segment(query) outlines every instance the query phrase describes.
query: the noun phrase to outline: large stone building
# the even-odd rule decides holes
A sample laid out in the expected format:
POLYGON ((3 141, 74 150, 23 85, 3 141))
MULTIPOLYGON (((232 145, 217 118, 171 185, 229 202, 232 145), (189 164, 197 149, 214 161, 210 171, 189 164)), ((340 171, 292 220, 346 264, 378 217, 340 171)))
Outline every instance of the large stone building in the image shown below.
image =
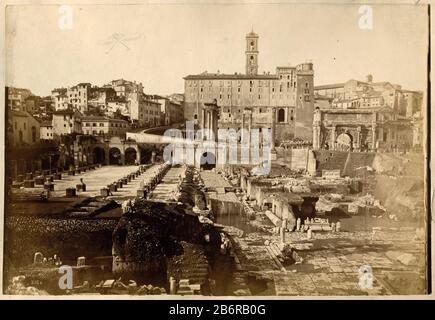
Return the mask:
POLYGON ((88 116, 82 118, 82 129, 84 134, 109 137, 114 136, 125 137, 125 134, 129 127, 129 123, 125 120, 117 119, 101 116, 88 116))
POLYGON ((18 88, 10 87, 6 87, 6 94, 8 105, 8 109, 10 110, 21 111, 26 111, 26 105, 25 103, 26 99, 32 95, 31 91, 27 89, 18 88))
POLYGON ((40 124, 32 115, 25 111, 10 110, 7 114, 8 114, 8 140, 9 146, 14 147, 26 146, 35 145, 40 142, 40 124))
POLYGON ((160 125, 161 109, 161 104, 154 100, 149 96, 145 95, 140 92, 133 92, 128 95, 128 105, 130 113, 130 117, 132 121, 134 120, 138 121, 142 125, 152 127, 160 125))
POLYGON ((246 37, 246 57, 245 74, 203 73, 184 77, 185 83, 185 91, 184 116, 186 120, 195 120, 200 127, 203 123, 202 114, 203 103, 210 103, 215 100, 219 108, 219 128, 266 128, 272 130, 275 122, 274 140, 278 141, 289 140, 295 137, 311 140, 312 136, 312 118, 314 107, 314 88, 313 81, 314 73, 312 63, 303 63, 293 67, 288 66, 276 67, 276 74, 264 73, 260 75, 258 71, 259 63, 259 36, 251 31, 246 37))
POLYGON ((402 86, 385 82, 373 82, 373 77, 369 74, 366 81, 350 80, 344 83, 316 86, 315 91, 316 107, 313 124, 313 149, 322 149, 352 151, 385 151, 408 150, 412 147, 421 147, 422 143, 420 126, 423 102, 423 92, 406 90, 402 86))
POLYGON ((54 106, 54 108, 56 111, 60 110, 64 110, 68 108, 69 100, 67 94, 67 89, 65 88, 56 88, 52 90, 51 95, 54 106))
POLYGON ((119 80, 114 80, 110 82, 111 83, 105 86, 106 87, 110 87, 114 89, 118 97, 128 97, 130 93, 135 92, 143 93, 143 87, 142 83, 136 83, 136 81, 130 81, 122 79, 117 79, 119 80))
POLYGON ((366 81, 350 80, 344 83, 340 83, 316 86, 314 89, 316 102, 318 98, 326 97, 331 99, 331 108, 358 108, 389 107, 396 111, 399 115, 410 118, 421 110, 423 102, 423 93, 419 91, 406 90, 399 85, 388 82, 373 82, 373 77, 368 75, 366 81))
POLYGON ((63 135, 66 135, 76 133, 82 133, 82 117, 81 113, 76 110, 67 109, 65 110, 60 110, 53 113, 52 123, 53 137, 58 138, 63 135))
POLYGON ((91 83, 80 83, 74 86, 66 88, 56 88, 52 90, 51 94, 54 105, 55 110, 64 110, 72 106, 74 108, 79 111, 83 113, 88 110, 88 101, 90 97, 91 83))

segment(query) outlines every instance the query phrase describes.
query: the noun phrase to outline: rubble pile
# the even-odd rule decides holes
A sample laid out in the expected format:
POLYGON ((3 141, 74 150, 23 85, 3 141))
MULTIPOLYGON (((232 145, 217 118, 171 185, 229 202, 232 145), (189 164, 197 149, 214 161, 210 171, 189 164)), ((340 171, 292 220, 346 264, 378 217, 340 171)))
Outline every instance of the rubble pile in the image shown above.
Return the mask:
POLYGON ((311 191, 309 185, 308 180, 302 179, 291 179, 285 183, 284 188, 288 191, 294 193, 308 193, 311 191))
POLYGON ((372 215, 378 216, 384 214, 386 210, 380 203, 378 199, 377 201, 372 195, 367 195, 356 197, 352 197, 342 195, 344 194, 331 193, 329 194, 321 195, 318 200, 316 204, 316 211, 319 213, 334 213, 336 216, 339 212, 344 215, 350 214, 353 215, 362 214, 367 212, 372 215))
POLYGON ((113 272, 117 274, 132 273, 137 277, 166 275, 166 259, 175 255, 179 255, 184 251, 179 241, 185 241, 205 245, 220 244, 219 233, 210 225, 200 223, 198 217, 190 214, 180 205, 151 202, 141 199, 137 199, 128 207, 128 211, 124 213, 113 233, 113 272))
POLYGON ((12 278, 10 285, 6 288, 5 293, 5 294, 10 295, 24 295, 41 296, 48 295, 48 293, 42 290, 37 289, 36 287, 30 286, 26 283, 26 277, 21 275, 22 276, 17 276, 12 278))

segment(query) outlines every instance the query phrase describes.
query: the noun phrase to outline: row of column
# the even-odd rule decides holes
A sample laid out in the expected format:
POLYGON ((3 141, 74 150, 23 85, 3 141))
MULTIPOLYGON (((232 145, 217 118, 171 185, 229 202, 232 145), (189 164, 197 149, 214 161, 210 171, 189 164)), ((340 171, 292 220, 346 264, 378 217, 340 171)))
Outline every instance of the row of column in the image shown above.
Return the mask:
POLYGON ((214 110, 202 108, 202 119, 203 129, 208 130, 207 134, 209 134, 213 133, 215 141, 217 138, 217 116, 215 111, 214 113, 214 110))

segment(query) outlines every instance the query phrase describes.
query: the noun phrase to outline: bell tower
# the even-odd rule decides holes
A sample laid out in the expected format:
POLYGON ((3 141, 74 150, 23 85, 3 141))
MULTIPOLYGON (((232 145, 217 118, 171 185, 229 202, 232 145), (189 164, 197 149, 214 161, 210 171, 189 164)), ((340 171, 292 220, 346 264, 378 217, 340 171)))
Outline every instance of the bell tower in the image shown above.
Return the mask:
POLYGON ((246 74, 249 75, 257 75, 258 73, 258 35, 252 31, 246 35, 246 52, 245 50, 246 58, 246 74))

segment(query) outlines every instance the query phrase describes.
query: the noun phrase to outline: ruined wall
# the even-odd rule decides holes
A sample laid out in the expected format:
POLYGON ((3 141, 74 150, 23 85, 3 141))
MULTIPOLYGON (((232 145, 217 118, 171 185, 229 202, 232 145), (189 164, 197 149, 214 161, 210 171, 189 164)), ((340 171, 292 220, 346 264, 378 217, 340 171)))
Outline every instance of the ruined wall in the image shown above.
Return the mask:
POLYGON ((319 174, 324 170, 340 170, 341 175, 343 173, 346 162, 348 156, 348 152, 343 151, 323 150, 317 150, 313 151, 316 159, 316 163, 317 171, 319 174))
POLYGON ((349 155, 344 168, 343 171, 343 175, 351 177, 355 177, 356 175, 356 169, 369 166, 370 167, 372 167, 376 154, 375 153, 357 152, 353 152, 349 154, 349 155))
POLYGON ((293 170, 306 170, 307 167, 309 150, 307 149, 287 149, 279 147, 280 148, 276 148, 277 155, 277 159, 278 161, 282 161, 284 163, 293 170))
POLYGON ((355 177, 356 175, 355 169, 368 166, 370 167, 372 166, 376 155, 375 153, 359 152, 333 151, 335 150, 317 150, 313 151, 316 159, 316 166, 318 174, 321 174, 322 170, 340 170, 340 174, 343 176, 355 177))

